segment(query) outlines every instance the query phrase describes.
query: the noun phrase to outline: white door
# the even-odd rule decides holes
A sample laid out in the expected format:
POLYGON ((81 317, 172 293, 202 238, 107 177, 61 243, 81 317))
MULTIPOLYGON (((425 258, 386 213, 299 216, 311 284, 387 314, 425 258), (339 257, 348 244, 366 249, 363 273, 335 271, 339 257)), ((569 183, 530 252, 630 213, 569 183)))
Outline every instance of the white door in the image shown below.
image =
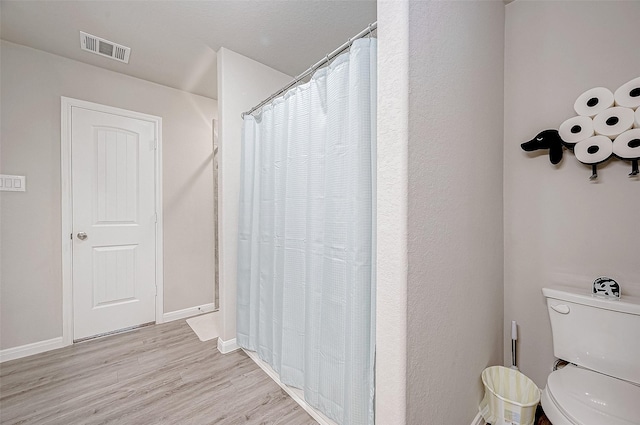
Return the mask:
POLYGON ((73 247, 72 273, 74 341, 85 338, 155 321, 156 265, 155 156, 156 136, 154 122, 124 116, 73 107, 71 120, 73 247))

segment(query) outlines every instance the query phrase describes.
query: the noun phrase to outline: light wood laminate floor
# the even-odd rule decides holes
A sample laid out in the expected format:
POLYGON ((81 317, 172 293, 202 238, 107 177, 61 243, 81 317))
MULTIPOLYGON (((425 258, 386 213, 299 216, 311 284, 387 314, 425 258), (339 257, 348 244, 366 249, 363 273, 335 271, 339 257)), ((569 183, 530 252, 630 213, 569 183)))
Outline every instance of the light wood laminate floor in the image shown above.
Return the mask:
POLYGON ((111 336, 0 364, 0 424, 124 424, 128 425, 161 424, 199 425, 272 424, 304 425, 317 423, 251 360, 241 350, 223 356, 216 348, 216 340, 201 342, 184 321, 152 326, 123 334, 111 336))

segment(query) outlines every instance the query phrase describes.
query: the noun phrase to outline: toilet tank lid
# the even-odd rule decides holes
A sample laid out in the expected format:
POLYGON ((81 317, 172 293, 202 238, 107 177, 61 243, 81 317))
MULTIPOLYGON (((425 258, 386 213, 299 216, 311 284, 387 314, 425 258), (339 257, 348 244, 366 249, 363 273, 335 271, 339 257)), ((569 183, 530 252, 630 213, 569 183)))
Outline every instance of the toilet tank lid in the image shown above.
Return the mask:
POLYGON ((631 314, 640 315, 640 297, 630 296, 623 294, 620 299, 608 299, 592 295, 589 291, 585 289, 559 285, 557 286, 552 286, 542 289, 542 292, 545 297, 594 307, 609 310, 627 313, 631 314))

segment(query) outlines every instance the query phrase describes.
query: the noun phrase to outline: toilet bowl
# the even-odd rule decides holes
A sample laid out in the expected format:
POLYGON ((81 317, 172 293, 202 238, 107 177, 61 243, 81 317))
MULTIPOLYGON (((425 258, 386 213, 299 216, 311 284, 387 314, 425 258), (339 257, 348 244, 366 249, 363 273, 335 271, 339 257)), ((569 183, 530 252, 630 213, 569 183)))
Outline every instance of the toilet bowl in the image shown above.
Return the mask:
POLYGON ((586 291, 563 287, 543 288, 551 323, 555 356, 571 363, 551 373, 541 397, 543 410, 553 425, 640 425, 640 299, 635 297, 624 297, 618 301, 595 297, 586 291))
POLYGON ((562 369, 553 372, 549 377, 541 398, 544 412, 554 425, 640 425, 640 387, 631 383, 572 365, 568 365, 562 369))

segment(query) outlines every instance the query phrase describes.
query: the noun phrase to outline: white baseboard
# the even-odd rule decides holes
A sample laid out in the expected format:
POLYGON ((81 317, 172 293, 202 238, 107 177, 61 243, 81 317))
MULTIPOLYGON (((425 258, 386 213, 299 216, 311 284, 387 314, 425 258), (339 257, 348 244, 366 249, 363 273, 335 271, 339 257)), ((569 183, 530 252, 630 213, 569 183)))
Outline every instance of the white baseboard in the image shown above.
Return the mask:
POLYGON ((51 339, 37 342, 16 347, 0 350, 0 363, 11 360, 17 359, 28 356, 64 347, 65 345, 62 337, 58 337, 51 339))
POLYGON ((471 425, 486 425, 486 423, 484 420, 484 419, 480 413, 479 411, 478 413, 471 423, 471 425))
POLYGON ((309 415, 321 425, 337 425, 335 422, 308 404, 304 398, 302 390, 288 386, 280 381, 279 376, 267 363, 260 359, 257 353, 243 349, 246 354, 286 392, 290 395, 292 399, 298 403, 309 415))
POLYGON ((241 348, 237 345, 236 337, 227 341, 223 341, 220 337, 218 337, 217 346, 218 350, 223 354, 227 354, 234 351, 235 351, 241 348))
POLYGON ((214 303, 209 303, 203 305, 191 307, 184 309, 162 314, 162 323, 188 318, 197 315, 214 311, 214 303))

